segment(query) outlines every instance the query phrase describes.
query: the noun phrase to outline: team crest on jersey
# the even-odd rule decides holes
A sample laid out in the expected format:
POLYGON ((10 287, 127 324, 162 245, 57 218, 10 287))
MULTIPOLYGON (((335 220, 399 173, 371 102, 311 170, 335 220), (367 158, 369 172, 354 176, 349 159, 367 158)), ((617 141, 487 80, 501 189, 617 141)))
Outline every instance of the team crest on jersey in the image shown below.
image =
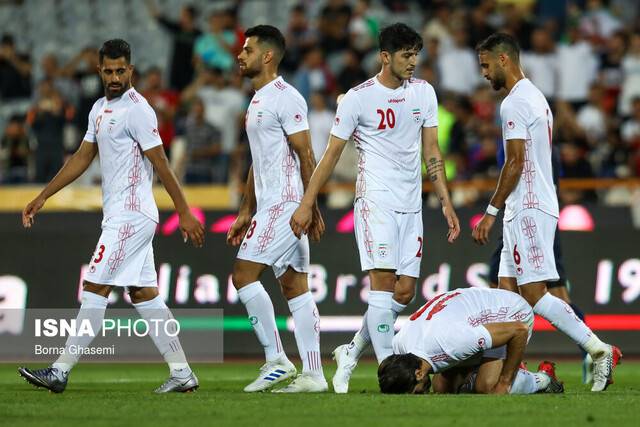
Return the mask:
POLYGON ((413 118, 416 123, 419 123, 421 118, 421 112, 419 108, 412 110, 412 114, 413 118))
POLYGON ((389 252, 389 245, 385 243, 383 243, 378 245, 378 255, 382 258, 386 258, 389 252))
POLYGON ((108 131, 110 134, 112 130, 114 125, 116 124, 116 120, 113 118, 109 120, 109 126, 108 131))
POLYGON ((257 124, 262 124, 263 114, 262 110, 261 112, 260 110, 257 114, 257 124))

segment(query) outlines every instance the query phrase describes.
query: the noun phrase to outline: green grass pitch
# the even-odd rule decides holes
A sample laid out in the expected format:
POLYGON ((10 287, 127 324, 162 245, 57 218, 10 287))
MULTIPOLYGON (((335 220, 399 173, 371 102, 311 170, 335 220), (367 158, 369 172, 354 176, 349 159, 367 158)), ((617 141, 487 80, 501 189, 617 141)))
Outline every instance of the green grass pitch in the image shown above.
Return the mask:
MULTIPOLYGON (((640 426, 640 362, 626 361, 616 369, 615 382, 605 393, 591 393, 580 381, 580 365, 575 362, 558 362, 558 375, 565 383, 566 391, 563 395, 495 396, 468 395, 450 396, 383 396, 377 390, 374 362, 364 362, 356 369, 348 396, 329 393, 311 395, 247 394, 240 391, 257 373, 259 362, 230 362, 214 365, 193 365, 202 385, 196 393, 163 395, 156 395, 151 391, 166 378, 167 370, 163 364, 80 364, 75 368, 66 391, 58 395, 34 388, 19 377, 15 365, 0 364, 0 426, 137 426, 303 426, 434 426, 564 426, 640 426)), ((325 361, 325 373, 328 379, 333 375, 334 365, 325 361)), ((529 367, 538 365, 531 360, 529 367)))

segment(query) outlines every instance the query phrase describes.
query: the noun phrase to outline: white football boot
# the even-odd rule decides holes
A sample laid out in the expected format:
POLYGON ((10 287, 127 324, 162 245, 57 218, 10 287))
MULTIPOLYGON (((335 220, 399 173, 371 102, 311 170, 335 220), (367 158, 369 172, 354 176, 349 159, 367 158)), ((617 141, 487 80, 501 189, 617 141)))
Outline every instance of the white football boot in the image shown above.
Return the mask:
POLYGON ((313 375, 304 373, 299 375, 289 384, 281 389, 273 390, 274 393, 309 393, 326 392, 328 389, 328 385, 323 376, 313 375))
POLYGON ((593 358, 593 385, 590 391, 597 392, 604 391, 609 385, 613 383, 613 371, 622 358, 622 354, 619 348, 615 346, 607 345, 607 351, 603 352, 603 354, 593 358))
POLYGON ((244 392, 257 392, 266 390, 281 382, 290 378, 296 375, 297 371, 294 365, 283 355, 278 359, 266 363, 260 368, 260 372, 257 378, 251 383, 244 388, 244 392))
POLYGON ((339 346, 333 351, 332 355, 337 365, 337 369, 332 379, 334 393, 343 394, 348 392, 350 378, 359 361, 355 356, 353 348, 349 348, 349 344, 344 344, 339 346))

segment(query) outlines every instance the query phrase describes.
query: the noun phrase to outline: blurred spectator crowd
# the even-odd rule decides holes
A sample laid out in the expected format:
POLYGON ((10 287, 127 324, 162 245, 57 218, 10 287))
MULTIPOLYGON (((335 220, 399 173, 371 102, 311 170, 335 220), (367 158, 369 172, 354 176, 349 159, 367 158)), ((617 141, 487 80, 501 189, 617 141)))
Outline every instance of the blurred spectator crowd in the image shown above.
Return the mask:
MULTIPOLYGON (((264 22, 278 26, 286 36, 287 51, 280 70, 285 79, 299 90, 308 102, 312 144, 317 160, 322 156, 333 120, 336 97, 379 71, 377 33, 381 27, 394 22, 407 22, 423 35, 424 45, 416 75, 434 85, 439 99, 439 140, 447 161, 447 176, 452 180, 498 176, 503 155, 498 108, 504 93, 495 93, 480 75, 474 45, 495 31, 506 31, 517 37, 522 48, 521 63, 526 75, 544 92, 554 111, 553 144, 559 148, 562 164, 561 177, 640 177, 640 3, 636 0, 544 0, 540 1, 476 0, 443 1, 357 0, 294 0, 217 2, 166 0, 134 0, 127 2, 93 0, 103 9, 128 6, 149 31, 139 40, 133 39, 134 86, 146 97, 157 113, 160 133, 173 167, 185 183, 242 183, 250 160, 244 126, 244 113, 253 90, 238 74, 235 59, 244 42, 243 29, 264 22), (151 56, 145 50, 145 36, 153 46, 160 36, 165 42, 159 53, 151 56)), ((41 48, 39 43, 23 41, 20 33, 5 33, 0 40, 0 183, 12 184, 49 181, 83 138, 91 105, 104 93, 96 71, 98 43, 86 44, 74 39, 77 50, 41 48)), ((52 0, 39 3, 18 0, 0 2, 0 25, 17 10, 57 3, 52 0)), ((351 145, 336 171, 337 181, 355 180, 355 153, 351 145)), ((588 193, 566 194, 567 201, 595 196, 588 193)), ((85 183, 95 183, 99 176, 95 171, 84 176, 85 183)), ((127 37, 114 32, 111 37, 127 37)))

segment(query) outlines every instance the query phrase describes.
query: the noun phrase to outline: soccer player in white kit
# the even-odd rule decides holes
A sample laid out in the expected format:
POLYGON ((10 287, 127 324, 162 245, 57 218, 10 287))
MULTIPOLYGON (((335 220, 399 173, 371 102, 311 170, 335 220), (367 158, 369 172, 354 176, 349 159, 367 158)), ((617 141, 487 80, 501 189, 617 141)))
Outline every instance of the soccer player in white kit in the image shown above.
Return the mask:
MULTIPOLYGON (((158 292, 152 241, 158 222, 158 210, 152 193, 153 169, 157 172, 179 213, 180 227, 186 243, 187 237, 199 248, 204 242, 204 227, 191 213, 178 181, 170 168, 158 133, 155 113, 147 102, 131 85, 132 66, 130 48, 126 40, 114 39, 105 42, 100 50, 98 70, 105 88, 105 96, 96 101, 89 115, 88 128, 82 144, 77 151, 39 195, 25 207, 22 216, 24 228, 31 228, 36 213, 43 207, 47 199, 79 177, 88 168, 99 151, 102 176, 103 210, 102 232, 83 284, 82 302, 77 318, 77 324, 89 321, 95 335, 100 330, 108 302, 108 297, 113 287, 126 287, 133 303, 141 317, 149 323, 163 322, 173 317, 158 292)), ((172 391, 192 391, 198 387, 198 381, 188 364, 175 331, 161 326, 151 336, 157 348, 169 365, 170 378, 155 391, 161 393, 172 391)), ((70 348, 87 348, 95 336, 86 335, 68 338, 65 353, 48 368, 37 370, 19 368, 20 374, 32 384, 58 393, 64 391, 70 371, 79 359, 70 348)))
POLYGON ((413 314, 393 339, 393 354, 381 363, 377 374, 382 393, 414 393, 419 394, 428 392, 430 383, 429 373, 440 374, 437 387, 434 377, 434 392, 455 392, 458 387, 447 387, 446 383, 453 379, 448 374, 463 367, 480 365, 473 373, 467 391, 494 394, 530 394, 540 392, 563 392, 563 386, 555 377, 554 366, 549 362, 543 362, 538 372, 534 373, 519 368, 533 325, 533 311, 523 298, 510 291, 495 289, 468 288, 454 290, 434 297, 413 314))
POLYGON ((504 207, 503 233, 504 245, 500 258, 499 277, 499 287, 520 293, 533 308, 534 312, 552 323, 555 327, 569 336, 593 358, 594 366, 592 391, 604 391, 612 381, 613 370, 622 355, 618 348, 602 342, 575 314, 570 306, 547 291, 545 282, 558 280, 554 257, 553 244, 559 213, 558 202, 553 181, 551 158, 552 112, 543 94, 523 74, 519 61, 519 46, 513 37, 503 33, 496 33, 480 43, 477 49, 482 73, 496 91, 505 88, 508 92, 501 105, 500 111, 504 143, 505 161, 495 192, 484 215, 471 234, 477 243, 486 244, 498 211, 504 207))
MULTIPOLYGON (((267 267, 271 266, 286 298, 295 323, 295 338, 303 365, 302 373, 288 385, 276 392, 322 392, 329 389, 322 370, 319 342, 319 313, 308 286, 309 248, 308 238, 297 239, 289 227, 289 218, 298 205, 315 166, 307 120, 307 105, 298 91, 278 76, 278 66, 285 52, 284 37, 277 28, 267 25, 259 25, 245 31, 246 40, 242 51, 238 57, 240 72, 251 80, 255 93, 248 108, 245 121, 253 162, 248 175, 245 191, 239 214, 227 235, 227 243, 240 246, 233 270, 232 279, 240 300, 246 307, 250 321, 258 338, 264 349, 266 361, 255 381, 243 388, 247 393, 266 390, 296 374, 296 368, 288 359, 283 349, 275 320, 273 304, 260 281, 260 276, 267 267)), ((314 221, 311 237, 317 240, 325 229, 318 208, 314 206, 314 221)))
POLYGON ((359 152, 358 173, 354 206, 355 230, 362 270, 369 272, 371 289, 362 327, 350 344, 338 347, 334 352, 338 367, 333 382, 335 393, 347 393, 350 376, 365 348, 372 342, 379 363, 392 353, 393 325, 398 315, 413 298, 423 250, 421 151, 427 166, 427 172, 442 205, 442 210, 449 226, 448 239, 451 243, 458 237, 460 227, 447 190, 442 157, 437 143, 437 100, 433 87, 425 81, 412 78, 422 44, 421 36, 405 24, 397 23, 382 30, 379 37, 382 72, 347 92, 340 101, 326 151, 314 173, 300 206, 291 219, 291 227, 298 237, 308 231, 313 219, 313 205, 320 190, 330 176, 347 142, 352 136, 359 152))

